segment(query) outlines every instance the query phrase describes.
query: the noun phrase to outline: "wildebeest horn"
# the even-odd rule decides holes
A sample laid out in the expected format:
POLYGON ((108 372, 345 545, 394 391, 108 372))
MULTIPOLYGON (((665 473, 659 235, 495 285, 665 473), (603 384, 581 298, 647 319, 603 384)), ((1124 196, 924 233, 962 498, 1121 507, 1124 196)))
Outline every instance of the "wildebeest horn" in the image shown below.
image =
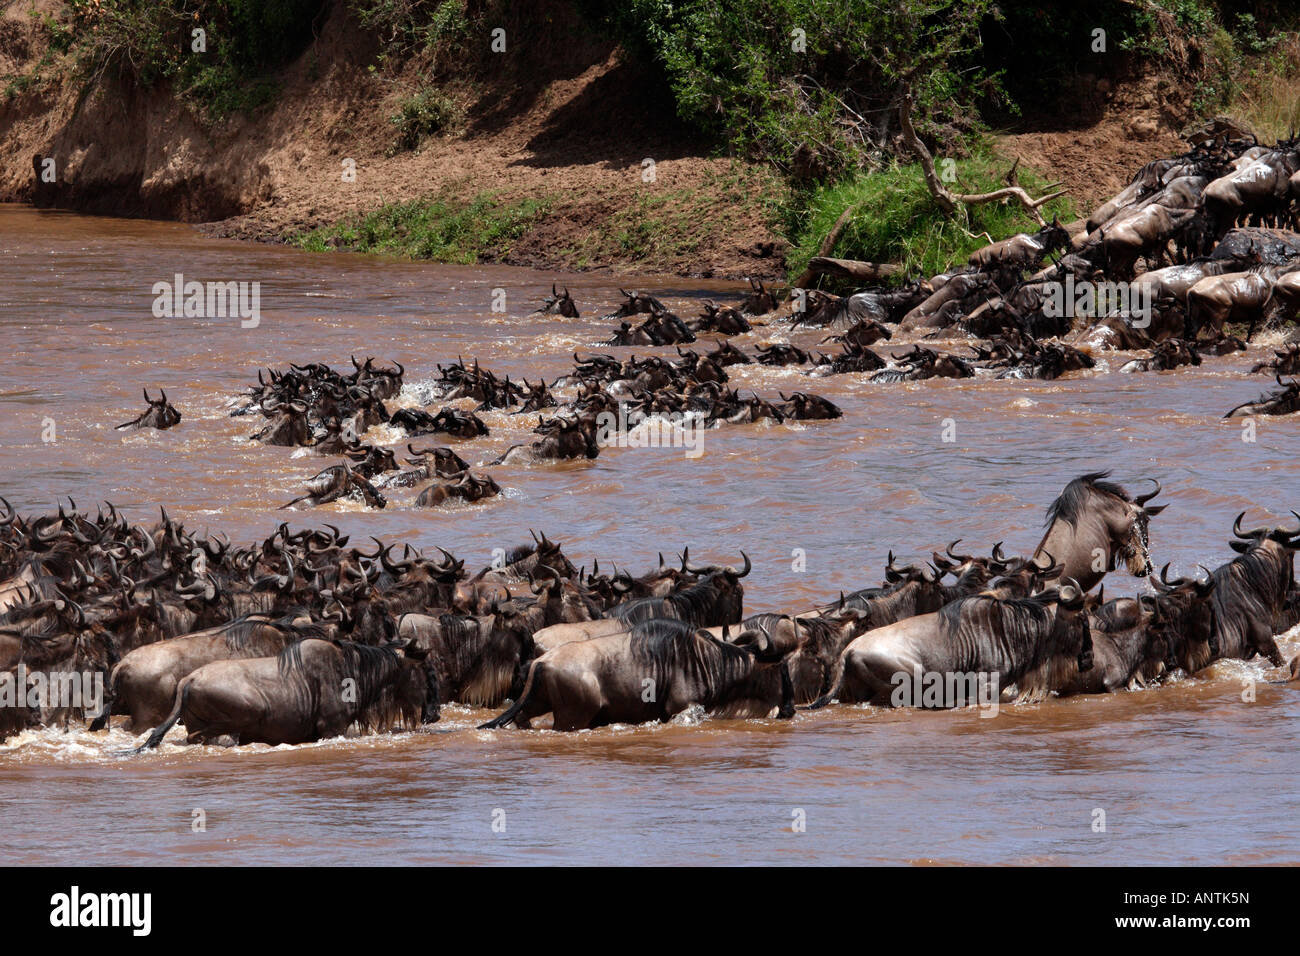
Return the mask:
POLYGON ((1233 532, 1236 537, 1247 540, 1255 538, 1263 535, 1267 532, 1267 528, 1261 527, 1252 530, 1248 532, 1242 532, 1240 526, 1241 521, 1245 514, 1244 510, 1237 516, 1233 526, 1233 532))
POLYGON ((956 539, 947 546, 946 551, 948 557, 960 563, 964 563, 973 559, 973 555, 961 555, 954 552, 955 547, 963 539, 956 539))
POLYGON ((1066 578, 1059 589, 1058 598, 1058 603, 1068 609, 1072 609, 1083 606, 1084 595, 1077 582, 1072 578, 1066 578))
POLYGON ((1161 492, 1161 486, 1159 481, 1153 478, 1144 479, 1152 482, 1155 486, 1155 490, 1148 494, 1135 496, 1134 501, 1138 506, 1143 506, 1161 492))

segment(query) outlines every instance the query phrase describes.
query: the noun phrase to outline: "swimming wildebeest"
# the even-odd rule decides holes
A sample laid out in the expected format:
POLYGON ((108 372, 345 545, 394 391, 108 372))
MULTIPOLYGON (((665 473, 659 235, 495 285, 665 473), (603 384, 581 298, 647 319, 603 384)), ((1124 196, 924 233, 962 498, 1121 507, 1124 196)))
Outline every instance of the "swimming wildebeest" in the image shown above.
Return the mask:
POLYGON ((372 508, 384 508, 387 502, 374 486, 360 474, 352 469, 350 463, 346 462, 323 470, 308 481, 306 493, 282 505, 279 510, 289 509, 301 504, 312 507, 333 502, 346 497, 351 497, 372 508))
POLYGON ((1294 555, 1300 544, 1300 531, 1262 527, 1242 532, 1240 525, 1244 512, 1234 521, 1233 532, 1237 539, 1229 544, 1240 556, 1211 572, 1214 583, 1213 598, 1216 616, 1217 658, 1249 659, 1257 654, 1267 658, 1275 666, 1282 666, 1283 660, 1274 638, 1274 625, 1282 613, 1289 593, 1295 590, 1294 555))
POLYGON ((263 410, 271 417, 271 421, 256 433, 250 436, 250 440, 270 445, 286 447, 309 446, 314 442, 307 416, 308 408, 307 403, 296 401, 281 404, 267 398, 262 404, 263 410))
POLYGON ((746 296, 740 307, 740 311, 745 315, 754 316, 764 315, 776 309, 778 305, 777 296, 766 288, 761 280, 750 278, 749 283, 752 290, 746 296))
POLYGON ((161 390, 161 398, 154 400, 149 398, 147 389, 142 389, 144 398, 148 406, 147 410, 135 419, 115 426, 116 430, 134 430, 146 428, 152 428, 162 430, 172 427, 180 422, 181 416, 177 409, 168 402, 165 390, 161 390))
POLYGON ((550 296, 546 297, 541 308, 535 311, 532 315, 545 314, 553 314, 557 313, 568 318, 577 318, 581 316, 566 286, 562 294, 558 292, 553 282, 550 296))
POLYGON ((1288 415, 1300 410, 1300 382, 1294 379, 1284 382, 1281 377, 1275 375, 1275 380, 1281 389, 1265 394, 1254 401, 1245 403, 1235 407, 1224 415, 1224 419, 1248 417, 1259 415, 1288 415))
POLYGON ((286 647, 278 656, 216 661, 197 669, 178 684, 172 710, 136 752, 157 747, 177 721, 185 725, 188 743, 213 742, 226 735, 241 743, 300 744, 342 735, 355 723, 372 732, 436 722, 439 708, 436 676, 419 661, 405 655, 418 653, 388 645, 376 647, 311 638, 286 647))
POLYGON ((565 644, 540 656, 530 665, 521 698, 500 716, 480 726, 480 730, 516 725, 527 729, 533 719, 551 711, 554 730, 569 731, 620 723, 665 722, 696 703, 712 714, 729 717, 793 716, 793 688, 783 659, 796 649, 793 643, 779 644, 761 629, 745 630, 732 644, 680 620, 651 620, 632 626, 630 633, 565 644), (773 696, 770 672, 779 672, 779 693, 773 696))
POLYGON ((445 478, 439 478, 420 492, 415 501, 415 507, 436 507, 450 500, 459 500, 471 503, 498 496, 501 491, 499 484, 489 475, 476 475, 467 468, 462 474, 445 478))
POLYGON ((1154 492, 1132 498, 1119 485, 1103 480, 1109 477, 1109 472, 1093 472, 1072 480, 1047 510, 1048 529, 1035 551, 1035 559, 1051 555, 1062 565, 1061 577, 1073 579, 1083 591, 1088 592, 1101 581, 1107 571, 1116 569, 1121 561, 1125 562, 1130 574, 1145 577, 1152 569, 1148 547, 1148 520, 1163 511, 1166 505, 1147 505, 1161 491, 1158 481, 1154 492))
POLYGON ((1018 701, 1040 700, 1075 674, 1092 666, 1092 643, 1083 594, 1071 582, 1026 598, 1002 599, 987 595, 975 595, 949 603, 939 610, 865 632, 844 648, 837 687, 812 706, 817 708, 833 700, 894 706, 897 691, 927 675, 942 675, 945 692, 933 699, 904 701, 924 706, 953 707, 997 700, 980 700, 975 688, 953 683, 970 675, 985 675, 998 690, 1016 684, 1018 701), (956 688, 955 696, 945 691, 956 688))

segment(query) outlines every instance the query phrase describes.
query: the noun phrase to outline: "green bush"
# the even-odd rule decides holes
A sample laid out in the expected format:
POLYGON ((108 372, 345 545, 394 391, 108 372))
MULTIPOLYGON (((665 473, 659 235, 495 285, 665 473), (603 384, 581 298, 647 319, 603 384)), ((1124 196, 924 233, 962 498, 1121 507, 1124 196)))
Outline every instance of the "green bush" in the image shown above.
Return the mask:
POLYGON ((459 120, 460 112, 455 103, 445 94, 433 87, 426 86, 414 95, 402 101, 398 111, 390 117, 390 121, 397 129, 397 137, 388 152, 390 156, 398 152, 417 149, 425 137, 442 133, 459 120))
POLYGON ((993 0, 699 0, 622 0, 604 15, 633 46, 653 57, 665 72, 682 119, 716 135, 740 152, 769 161, 803 178, 825 180, 870 163, 890 147, 889 135, 904 88, 912 89, 917 100, 916 121, 923 134, 952 150, 976 126, 974 103, 1000 95, 997 77, 978 62, 980 24, 999 15, 993 0))
MULTIPOLYGON (((800 274, 846 208, 855 210, 830 254, 834 257, 902 264, 909 275, 932 275, 959 263, 989 241, 1036 229, 1016 200, 968 207, 968 221, 945 218, 928 191, 919 165, 893 165, 879 172, 860 174, 835 185, 824 187, 804 197, 799 209, 788 216, 787 227, 795 242, 787 260, 791 275, 800 274)), ((992 191, 1001 187, 1010 162, 981 148, 973 157, 955 162, 956 181, 949 188, 971 193, 992 191)), ((1019 182, 1032 196, 1042 195, 1047 184, 1040 176, 1022 166, 1018 171, 1019 182)), ((1070 202, 1064 197, 1043 207, 1045 218, 1060 217, 1063 222, 1076 217, 1070 202)))
POLYGON ((233 111, 254 109, 273 97, 276 87, 270 75, 300 53, 313 38, 313 24, 323 12, 328 0, 70 0, 70 30, 78 37, 71 49, 83 74, 93 79, 110 72, 125 72, 146 86, 169 81, 178 93, 211 120, 218 120, 233 111), (204 30, 206 51, 191 49, 193 29, 204 30))

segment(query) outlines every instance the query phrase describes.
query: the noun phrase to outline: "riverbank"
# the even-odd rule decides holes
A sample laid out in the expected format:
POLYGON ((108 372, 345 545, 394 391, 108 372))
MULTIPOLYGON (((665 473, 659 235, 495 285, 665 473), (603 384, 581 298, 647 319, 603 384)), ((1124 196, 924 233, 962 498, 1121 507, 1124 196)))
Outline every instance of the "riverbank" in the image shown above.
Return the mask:
MULTIPOLYGON (((660 75, 561 0, 541 0, 527 15, 546 25, 546 37, 512 28, 509 64, 494 73, 473 62, 433 84, 427 59, 397 56, 349 2, 323 3, 305 50, 265 76, 197 102, 162 80, 144 85, 127 71, 102 70, 87 80, 77 46, 78 13, 60 0, 25 0, 0 11, 0 199, 85 212, 195 222, 205 234, 320 249, 349 249, 452 262, 490 262, 556 270, 781 280, 820 245, 820 220, 836 221, 836 183, 814 190, 766 162, 747 159, 678 119, 678 107, 660 75), (54 164, 34 177, 35 159, 54 164)), ((1150 157, 1179 152, 1182 130, 1194 113, 1192 83, 1186 76, 1137 74, 1118 80, 1108 75, 1080 75, 1068 108, 1015 118, 1016 132, 988 137, 995 179, 1017 158, 1028 179, 1065 184, 1069 214, 1083 214, 1122 185, 1150 157)), ((930 245, 940 216, 921 210, 875 251, 843 242, 835 255, 913 261, 898 250, 930 245)), ((964 258, 960 241, 931 255, 964 258)), ((972 223, 966 231, 977 236, 990 224, 972 223)))

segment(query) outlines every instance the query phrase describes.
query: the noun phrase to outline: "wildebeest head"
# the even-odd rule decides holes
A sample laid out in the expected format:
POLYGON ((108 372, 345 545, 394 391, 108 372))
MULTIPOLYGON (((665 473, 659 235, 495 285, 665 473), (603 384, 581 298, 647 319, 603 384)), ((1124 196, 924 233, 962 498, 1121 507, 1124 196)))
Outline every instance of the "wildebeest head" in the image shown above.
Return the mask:
POLYGON ((1063 564, 1063 575, 1075 579, 1084 591, 1091 590, 1107 572, 1124 563, 1131 574, 1141 577, 1151 572, 1148 527, 1150 517, 1158 514, 1167 506, 1147 504, 1160 492, 1159 482, 1151 493, 1131 498, 1121 486, 1105 481, 1108 471, 1082 475, 1069 483, 1047 511, 1048 530, 1034 555, 1049 551, 1063 564))
POLYGON ((741 312, 748 315, 763 315, 775 310, 778 304, 776 295, 766 289, 762 281, 749 278, 751 291, 744 299, 740 308, 741 312))
MULTIPOLYGON (((1079 671, 1087 671, 1093 666, 1093 646, 1089 620, 1084 593, 1072 579, 1067 578, 1055 592, 1056 613, 1052 636, 1057 642, 1058 654, 1066 655, 1074 654, 1079 671)), ((1036 597, 1040 600, 1050 600, 1053 592, 1044 592, 1036 597)))
POLYGON ((1153 612, 1149 628, 1159 632, 1165 641, 1167 652, 1166 664, 1169 668, 1180 667, 1189 674, 1194 673, 1219 656, 1220 650, 1217 635, 1216 607, 1212 598, 1217 582, 1207 569, 1205 581, 1184 577, 1172 579, 1168 578, 1169 564, 1165 564, 1158 577, 1152 576, 1152 584, 1159 593, 1149 600, 1153 612))
POLYGON ((785 417, 796 420, 831 419, 842 417, 843 412, 839 407, 822 396, 796 391, 789 396, 779 393, 784 403, 778 407, 785 417))
POLYGON ((142 389, 144 398, 148 405, 147 410, 135 419, 116 426, 116 430, 132 430, 146 428, 153 428, 161 430, 169 428, 179 423, 181 416, 177 409, 168 402, 165 390, 161 390, 161 397, 156 400, 150 398, 146 389, 142 389))
POLYGON ((565 317, 572 318, 579 318, 579 312, 567 288, 561 293, 557 291, 556 284, 552 283, 551 295, 546 297, 541 308, 533 314, 544 314, 557 313, 565 317))
POLYGON ((460 474, 468 469, 468 463, 449 448, 440 446, 417 450, 408 442, 407 449, 411 457, 406 459, 408 464, 426 469, 428 476, 448 477, 460 474))

